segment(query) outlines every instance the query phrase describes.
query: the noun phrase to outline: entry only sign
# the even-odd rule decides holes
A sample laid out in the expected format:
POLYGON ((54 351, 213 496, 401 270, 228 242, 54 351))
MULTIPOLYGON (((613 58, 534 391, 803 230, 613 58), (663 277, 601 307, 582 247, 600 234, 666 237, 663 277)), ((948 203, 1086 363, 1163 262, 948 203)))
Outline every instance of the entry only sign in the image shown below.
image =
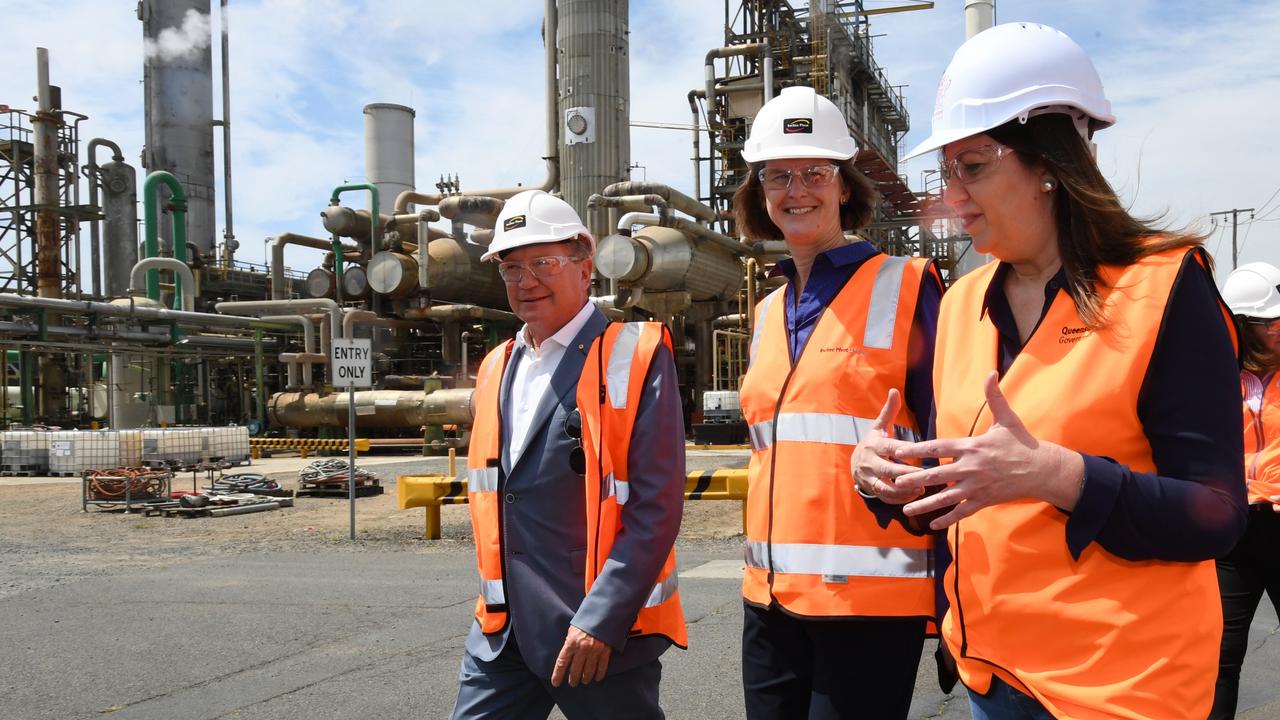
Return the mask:
POLYGON ((335 386, 371 387, 371 339, 333 339, 332 355, 333 381, 335 386))

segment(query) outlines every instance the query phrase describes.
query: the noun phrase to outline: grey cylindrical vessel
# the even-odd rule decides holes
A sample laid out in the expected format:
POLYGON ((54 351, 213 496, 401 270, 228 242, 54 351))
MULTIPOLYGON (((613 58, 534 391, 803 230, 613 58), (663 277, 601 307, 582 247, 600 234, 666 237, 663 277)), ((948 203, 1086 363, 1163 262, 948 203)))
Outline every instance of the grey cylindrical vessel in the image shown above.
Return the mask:
POLYGON ((415 111, 410 107, 388 103, 375 103, 364 106, 365 150, 365 173, 367 180, 379 189, 380 214, 391 214, 396 197, 402 192, 414 190, 414 123, 415 111))
POLYGON ((138 260, 137 178, 135 168, 123 162, 110 161, 100 166, 102 179, 101 200, 105 219, 103 225, 103 252, 104 291, 108 297, 119 297, 128 293, 131 270, 138 260))
POLYGON ((728 299, 735 295, 743 283, 744 272, 740 260, 722 248, 709 242, 696 242, 681 231, 673 228, 650 226, 642 229, 633 236, 611 235, 602 240, 596 252, 600 273, 606 277, 655 291, 688 291, 693 300, 728 299))
POLYGON ((560 149, 562 194, 589 226, 596 238, 609 233, 606 212, 592 221, 587 212, 587 199, 609 184, 628 179, 630 161, 628 0, 559 0, 557 42, 559 50, 559 106, 562 128, 560 149))
MULTIPOLYGON (((424 425, 458 424, 467 426, 472 422, 471 389, 443 389, 428 393, 421 390, 378 390, 358 391, 354 393, 357 426, 365 428, 414 428, 424 425)), ((348 414, 348 395, 344 392, 321 395, 313 393, 286 393, 273 394, 268 403, 268 417, 271 425, 296 428, 341 427, 346 425, 348 414)))
MULTIPOLYGON (((166 170, 174 174, 184 188, 187 198, 187 238, 202 255, 212 256, 215 242, 212 58, 209 25, 210 0, 142 0, 138 14, 143 23, 147 50, 144 62, 144 82, 146 126, 144 164, 146 171, 166 170), (159 42, 160 34, 166 32, 165 42, 159 42)), ((167 217, 160 223, 160 236, 163 247, 172 248, 171 224, 167 217)))

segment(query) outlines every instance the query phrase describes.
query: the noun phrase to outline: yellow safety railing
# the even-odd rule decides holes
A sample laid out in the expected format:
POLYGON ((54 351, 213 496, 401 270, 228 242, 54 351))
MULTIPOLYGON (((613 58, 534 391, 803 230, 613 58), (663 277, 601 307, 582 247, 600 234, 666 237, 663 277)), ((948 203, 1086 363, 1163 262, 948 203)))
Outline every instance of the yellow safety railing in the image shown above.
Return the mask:
MULTIPOLYGON (((262 451, 276 449, 297 451, 303 459, 307 458, 308 451, 317 450, 346 450, 349 444, 347 439, 280 438, 250 438, 250 450, 252 459, 258 459, 262 451)), ((355 448, 357 452, 367 452, 370 448, 370 440, 366 438, 355 438, 355 448)))
MULTIPOLYGON (((425 507, 425 535, 427 539, 439 539, 441 535, 441 506, 448 504, 462 504, 467 502, 467 484, 465 478, 454 475, 401 475, 396 480, 398 508, 425 507)), ((685 491, 685 500, 731 500, 746 501, 748 482, 746 469, 722 469, 691 473, 686 476, 685 491)), ((743 521, 745 530, 745 501, 743 507, 743 521)))

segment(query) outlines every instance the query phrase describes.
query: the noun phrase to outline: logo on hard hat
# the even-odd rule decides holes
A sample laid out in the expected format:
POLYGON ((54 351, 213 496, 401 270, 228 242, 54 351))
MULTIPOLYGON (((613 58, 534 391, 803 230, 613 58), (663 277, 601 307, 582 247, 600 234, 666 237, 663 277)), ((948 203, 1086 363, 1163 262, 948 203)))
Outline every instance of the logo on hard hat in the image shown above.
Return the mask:
POLYGON ((510 217, 506 219, 503 225, 504 232, 509 232, 516 229, 526 227, 526 215, 521 214, 510 217))
POLYGON ((812 134, 813 130, 813 123, 812 118, 786 118, 783 123, 783 130, 784 134, 812 134))

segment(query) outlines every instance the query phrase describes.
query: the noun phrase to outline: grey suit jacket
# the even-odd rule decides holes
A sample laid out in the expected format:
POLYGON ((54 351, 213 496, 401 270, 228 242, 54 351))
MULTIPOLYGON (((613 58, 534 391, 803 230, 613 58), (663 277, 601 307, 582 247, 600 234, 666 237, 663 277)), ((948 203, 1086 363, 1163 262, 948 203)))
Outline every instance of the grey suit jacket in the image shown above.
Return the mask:
MULTIPOLYGON (((608 668, 610 676, 655 659, 672 644, 669 639, 653 636, 628 639, 628 631, 653 586, 678 533, 682 513, 685 470, 683 425, 676 373, 671 352, 662 347, 650 368, 629 452, 630 496, 622 511, 623 530, 619 533, 602 573, 584 598, 586 545, 584 479, 569 468, 569 455, 577 443, 564 432, 566 417, 576 409, 576 386, 591 343, 607 327, 607 320, 597 309, 565 352, 534 415, 526 447, 512 468, 503 454, 499 488, 504 537, 503 554, 509 621, 505 631, 486 636, 474 621, 466 642, 466 650, 481 661, 496 658, 513 632, 523 660, 535 674, 548 679, 571 624, 610 644, 615 649, 608 668)), ((504 374, 501 392, 502 438, 504 450, 508 441, 507 400, 517 358, 513 357, 504 374)))

